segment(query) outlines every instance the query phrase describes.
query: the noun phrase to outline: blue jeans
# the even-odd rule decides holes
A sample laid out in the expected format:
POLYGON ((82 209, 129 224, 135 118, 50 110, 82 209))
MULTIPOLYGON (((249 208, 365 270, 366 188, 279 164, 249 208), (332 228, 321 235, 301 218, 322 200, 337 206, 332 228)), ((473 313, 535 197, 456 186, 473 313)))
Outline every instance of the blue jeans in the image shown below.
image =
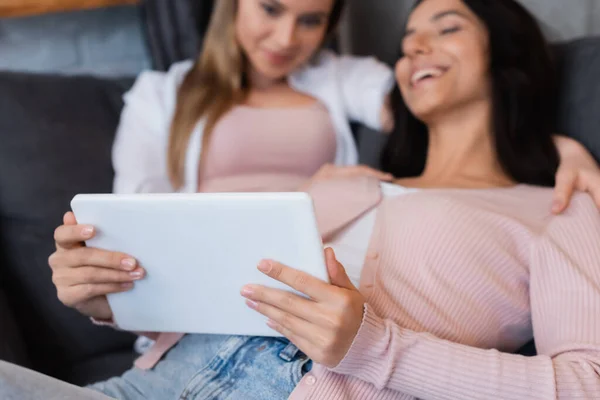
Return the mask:
POLYGON ((305 373, 309 371, 312 365, 310 360, 286 339, 276 338, 203 335, 187 335, 151 370, 142 370, 135 368, 127 372, 122 376, 89 386, 89 388, 101 392, 110 397, 122 400, 154 399, 207 400, 265 400, 287 399, 305 373))

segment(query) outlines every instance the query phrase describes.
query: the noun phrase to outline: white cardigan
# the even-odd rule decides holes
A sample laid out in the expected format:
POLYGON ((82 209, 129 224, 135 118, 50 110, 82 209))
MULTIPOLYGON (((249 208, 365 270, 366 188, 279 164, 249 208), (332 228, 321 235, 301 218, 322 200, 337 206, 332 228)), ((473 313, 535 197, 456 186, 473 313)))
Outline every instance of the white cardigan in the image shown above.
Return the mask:
MULTIPOLYGON (((113 164, 115 175, 113 191, 117 193, 160 192, 174 192, 167 173, 167 150, 171 124, 175 109, 178 88, 193 64, 192 60, 175 64, 167 73, 146 70, 140 75, 131 89, 124 97, 125 102, 113 147, 113 164)), ((381 129, 381 112, 384 99, 394 85, 393 72, 389 67, 373 58, 360 58, 348 56, 339 56, 329 51, 322 51, 316 62, 300 69, 289 77, 289 84, 295 90, 314 97, 325 105, 330 113, 337 136, 336 165, 352 165, 358 162, 357 150, 350 127, 350 121, 356 121, 375 129, 381 129)), ((196 126, 191 136, 186 156, 184 182, 181 192, 196 192, 198 184, 198 168, 205 122, 203 117, 196 126)))

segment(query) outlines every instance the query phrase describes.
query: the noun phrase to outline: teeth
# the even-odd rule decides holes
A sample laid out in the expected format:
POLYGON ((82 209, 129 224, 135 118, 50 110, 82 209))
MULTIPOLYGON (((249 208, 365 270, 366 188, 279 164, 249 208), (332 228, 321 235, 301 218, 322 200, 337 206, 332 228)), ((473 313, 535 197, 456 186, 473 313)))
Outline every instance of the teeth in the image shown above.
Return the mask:
POLYGON ((414 73, 411 80, 412 84, 414 84, 426 77, 432 77, 436 78, 442 75, 443 71, 439 68, 425 68, 414 73))

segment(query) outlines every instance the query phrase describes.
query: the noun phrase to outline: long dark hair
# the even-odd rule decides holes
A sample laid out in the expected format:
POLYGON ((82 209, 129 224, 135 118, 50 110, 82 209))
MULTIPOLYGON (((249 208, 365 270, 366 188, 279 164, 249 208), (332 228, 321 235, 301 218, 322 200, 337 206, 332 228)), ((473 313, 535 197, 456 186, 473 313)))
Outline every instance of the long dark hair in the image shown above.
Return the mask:
MULTIPOLYGON (((492 83, 493 119, 492 124, 496 151, 499 162, 506 174, 517 182, 545 186, 553 186, 559 162, 559 156, 552 137, 555 90, 555 69, 549 46, 534 17, 522 6, 513 0, 462 0, 481 19, 488 29, 490 48, 490 71, 492 83)), ((423 172, 427 156, 428 140, 427 126, 410 113, 401 96, 400 90, 396 88, 391 96, 395 114, 396 124, 382 153, 381 164, 382 169, 399 177, 418 176, 423 172)), ((413 8, 417 7, 423 0, 418 0, 413 8)))

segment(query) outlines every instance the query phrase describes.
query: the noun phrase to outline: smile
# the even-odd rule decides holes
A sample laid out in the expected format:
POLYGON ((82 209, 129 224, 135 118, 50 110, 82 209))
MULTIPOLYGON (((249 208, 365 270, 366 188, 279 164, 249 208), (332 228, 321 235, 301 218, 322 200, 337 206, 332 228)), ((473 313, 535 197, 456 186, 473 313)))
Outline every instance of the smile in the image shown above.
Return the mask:
POLYGON ((411 82, 411 86, 415 87, 416 86, 421 83, 429 80, 436 79, 444 75, 448 71, 448 67, 435 66, 437 67, 428 67, 417 70, 412 74, 410 82, 411 82))

